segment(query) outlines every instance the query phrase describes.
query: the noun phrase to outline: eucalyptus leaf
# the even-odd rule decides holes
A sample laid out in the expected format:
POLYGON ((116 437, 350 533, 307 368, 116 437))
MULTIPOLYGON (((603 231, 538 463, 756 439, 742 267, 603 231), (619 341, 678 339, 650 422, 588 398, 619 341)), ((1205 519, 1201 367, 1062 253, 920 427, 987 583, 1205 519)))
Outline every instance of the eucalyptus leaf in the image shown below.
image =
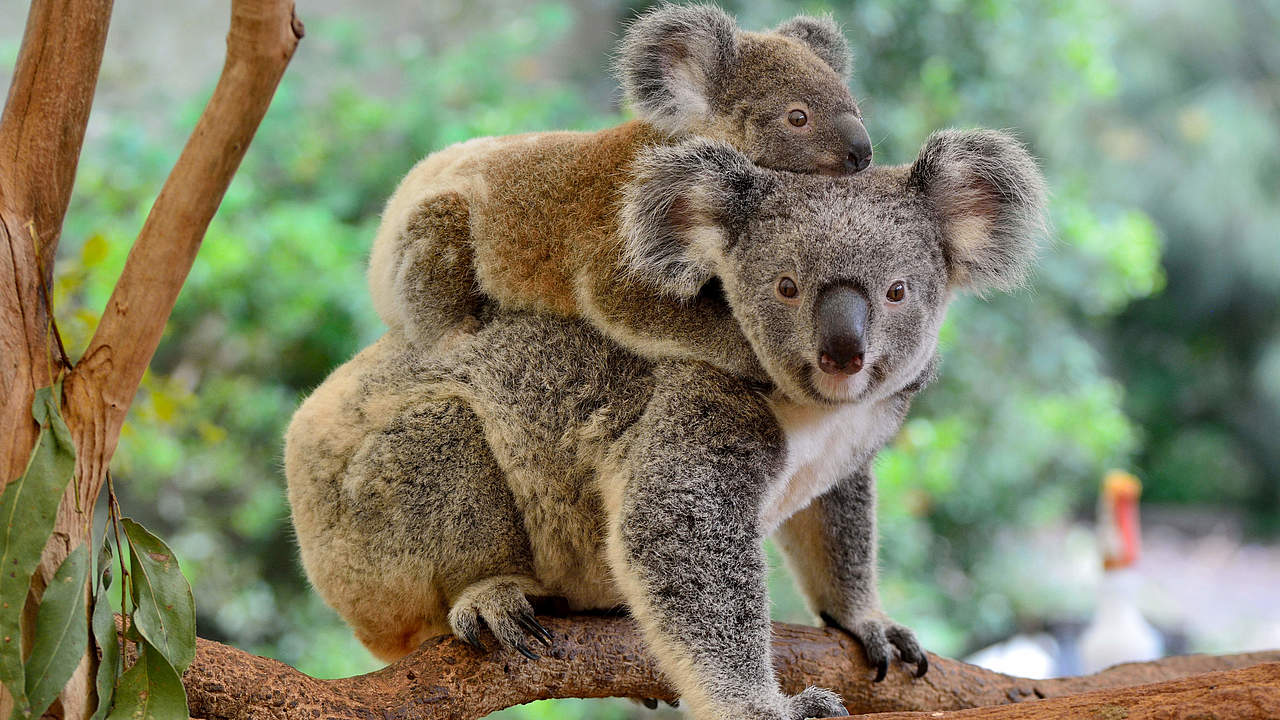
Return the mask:
POLYGON ((116 689, 114 705, 106 720, 185 720, 189 719, 186 695, 179 674, 156 648, 143 641, 139 646, 139 658, 122 676, 116 689))
POLYGON ((180 674, 193 661, 195 650, 195 617, 194 602, 190 586, 181 572, 175 556, 165 543, 150 533, 140 524, 126 518, 121 522, 130 546, 133 596, 136 606, 133 617, 136 628, 147 641, 166 657, 180 674))
POLYGON ((37 389, 31 412, 42 428, 23 476, 9 483, 0 497, 0 680, 9 690, 14 700, 14 717, 24 717, 32 714, 27 697, 25 674, 21 658, 21 616, 31 579, 53 527, 58 505, 67 484, 74 474, 75 453, 69 432, 59 413, 61 383, 52 387, 37 389))
POLYGON ((104 720, 111 708, 116 679, 120 666, 120 645, 108 592, 111 581, 111 570, 112 554, 109 545, 104 542, 99 561, 99 581, 95 595, 92 622, 94 636, 100 655, 96 682, 98 701, 98 706, 91 720, 104 720))
POLYGON ((37 616, 34 641, 30 655, 25 664, 26 692, 33 716, 38 716, 46 710, 69 680, 84 654, 88 639, 88 626, 85 585, 88 579, 90 564, 88 545, 82 544, 74 549, 61 564, 43 595, 37 616))

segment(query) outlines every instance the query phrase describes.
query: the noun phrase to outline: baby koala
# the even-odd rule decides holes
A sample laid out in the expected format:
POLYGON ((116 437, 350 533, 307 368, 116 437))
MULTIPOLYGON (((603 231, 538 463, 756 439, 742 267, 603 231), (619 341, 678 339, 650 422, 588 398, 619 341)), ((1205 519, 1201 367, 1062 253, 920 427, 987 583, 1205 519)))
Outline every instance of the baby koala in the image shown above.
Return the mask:
POLYGON ((426 355, 394 329, 330 376, 298 410, 287 433, 285 460, 294 522, 308 578, 375 655, 390 662, 432 635, 451 631, 480 648, 484 626, 501 647, 535 657, 528 640, 554 642, 534 618, 528 597, 561 596, 572 609, 627 607, 684 705, 696 719, 798 719, 846 714, 835 694, 815 687, 790 697, 781 692, 772 667, 763 539, 775 534, 814 613, 854 634, 883 678, 894 655, 923 675, 928 661, 912 632, 883 614, 877 594, 873 456, 899 429, 913 395, 933 376, 939 328, 954 289, 1012 288, 1023 275, 1041 227, 1044 191, 1036 163, 1014 139, 1000 132, 946 132, 931 137, 912 166, 874 168, 848 178, 830 178, 764 170, 724 143, 702 140, 649 150, 639 158, 620 213, 627 259, 653 283, 680 286, 691 276, 718 279, 733 316, 772 382, 762 385, 699 362, 646 359, 628 351, 581 319, 503 309, 476 333, 426 355))
POLYGON ((725 141, 760 166, 801 173, 849 174, 867 167, 873 149, 847 84, 851 61, 846 41, 831 19, 799 16, 768 32, 744 32, 717 7, 663 5, 638 18, 629 28, 618 52, 618 67, 626 98, 640 119, 598 132, 548 132, 470 140, 432 154, 411 170, 389 201, 373 244, 369 278, 375 308, 388 326, 425 351, 443 336, 470 331, 486 298, 508 309, 532 309, 588 319, 611 338, 647 358, 697 358, 736 373, 765 377, 716 289, 689 278, 657 288, 624 271, 617 220, 622 187, 632 178, 631 163, 642 149, 696 135, 725 141))

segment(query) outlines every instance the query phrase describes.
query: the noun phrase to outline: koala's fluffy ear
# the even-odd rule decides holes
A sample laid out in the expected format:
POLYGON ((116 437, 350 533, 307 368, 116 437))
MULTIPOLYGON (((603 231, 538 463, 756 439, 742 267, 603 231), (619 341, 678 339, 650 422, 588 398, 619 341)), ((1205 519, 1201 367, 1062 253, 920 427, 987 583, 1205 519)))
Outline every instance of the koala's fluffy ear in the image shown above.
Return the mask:
POLYGON ((672 134, 682 134, 695 128, 709 115, 712 95, 729 67, 736 61, 738 50, 738 30, 735 21, 721 9, 707 5, 682 6, 664 3, 638 17, 627 29, 617 54, 616 67, 626 100, 643 119, 672 134))
POLYGON ((910 170, 908 185, 927 196, 942 222, 946 256, 951 270, 951 284, 982 290, 988 288, 1011 290, 1021 283, 1035 254, 1038 241, 1045 229, 1045 184, 1036 161, 1016 138, 1002 132, 987 130, 964 131, 948 130, 932 134, 910 170))
POLYGON ((638 157, 633 166, 633 180, 624 188, 620 219, 627 270, 673 297, 690 300, 717 271, 717 260, 732 243, 776 184, 773 174, 756 166, 745 156, 723 142, 697 138, 674 146, 655 146, 638 157))
POLYGON ((814 17, 801 15, 791 19, 778 26, 775 30, 778 34, 799 40, 807 44, 815 54, 830 66, 833 70, 847 81, 852 73, 852 54, 846 38, 838 25, 830 15, 814 17))

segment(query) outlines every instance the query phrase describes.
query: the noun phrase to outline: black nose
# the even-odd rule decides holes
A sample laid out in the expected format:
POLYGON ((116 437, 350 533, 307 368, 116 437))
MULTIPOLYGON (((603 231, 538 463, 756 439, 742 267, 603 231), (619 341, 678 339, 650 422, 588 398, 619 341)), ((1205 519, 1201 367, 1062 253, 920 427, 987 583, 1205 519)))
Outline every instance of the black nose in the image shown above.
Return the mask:
POLYGON ((815 319, 818 341, 818 365, 823 372, 829 374, 854 375, 862 369, 864 354, 864 338, 869 306, 861 292, 847 285, 835 285, 821 290, 815 308, 815 319))
POLYGON ((836 118, 836 126, 846 146, 846 155, 844 161, 845 169, 852 174, 865 169, 871 164, 873 152, 869 135, 862 122, 854 113, 847 113, 836 118))

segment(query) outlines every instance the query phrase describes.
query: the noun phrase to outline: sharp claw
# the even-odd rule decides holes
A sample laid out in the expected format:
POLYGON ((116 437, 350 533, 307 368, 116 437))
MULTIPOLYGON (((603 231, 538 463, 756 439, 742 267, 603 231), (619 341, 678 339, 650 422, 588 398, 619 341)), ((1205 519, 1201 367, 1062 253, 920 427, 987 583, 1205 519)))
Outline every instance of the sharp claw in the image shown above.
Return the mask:
POLYGON ((676 698, 668 701, 667 702, 668 705, 673 708, 678 708, 680 705, 680 698, 676 698))
POLYGON ((552 647, 553 637, 549 631, 540 623, 532 613, 524 612, 518 618, 521 625, 536 639, 547 647, 552 647))
POLYGON ((647 708, 651 710, 656 710, 658 707, 658 700, 655 698, 642 698, 641 703, 647 708))
POLYGON ((525 643, 522 641, 516 644, 516 650, 530 660, 538 660, 540 656, 532 652, 525 643))
POLYGON ((928 671, 929 667, 929 663, 927 655, 923 655, 917 665, 917 670, 915 674, 915 678, 922 678, 928 671))
POLYGON ((487 649, 480 640, 475 630, 470 631, 465 633, 463 638, 468 644, 481 653, 488 653, 487 649))
POLYGON ((879 663, 877 669, 877 675, 873 682, 878 683, 886 679, 888 667, 888 659, 882 659, 879 663))

